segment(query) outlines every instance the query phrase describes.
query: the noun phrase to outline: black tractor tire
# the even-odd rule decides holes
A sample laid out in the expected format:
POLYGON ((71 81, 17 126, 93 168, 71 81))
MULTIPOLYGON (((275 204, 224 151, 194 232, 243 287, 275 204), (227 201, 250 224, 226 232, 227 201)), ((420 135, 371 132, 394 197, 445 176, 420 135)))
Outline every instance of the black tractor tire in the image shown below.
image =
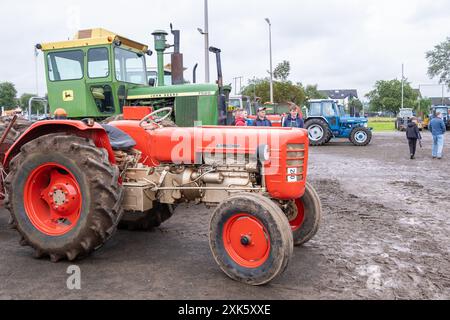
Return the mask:
MULTIPOLYGON (((31 124, 32 123, 24 119, 17 119, 13 126, 10 130, 4 142, 4 143, 8 145, 12 145, 21 135, 31 124)), ((0 120, 0 137, 1 137, 7 128, 11 120, 9 117, 1 117, 0 120)))
POLYGON ((351 131, 349 140, 356 146, 366 146, 370 144, 372 137, 372 131, 365 127, 356 127, 351 131), (362 138, 365 137, 364 139, 362 138))
POLYGON ((295 213, 292 217, 290 223, 293 230, 293 238, 295 246, 300 246, 310 241, 318 232, 322 215, 322 207, 320 198, 314 188, 307 182, 305 193, 302 198, 292 202, 291 204, 295 213), (300 220, 295 220, 298 218, 303 218, 300 220), (301 213, 301 217, 297 215, 301 213), (302 214, 299 210, 303 211, 302 214))
POLYGON ((312 119, 306 121, 305 127, 308 131, 308 135, 310 144, 312 146, 320 146, 324 145, 330 141, 332 137, 332 135, 328 125, 324 120, 320 119, 312 119), (319 130, 318 132, 322 131, 322 135, 319 139, 314 139, 311 131, 309 130, 319 130))
POLYGON ((270 199, 259 194, 245 193, 240 195, 233 196, 223 201, 215 210, 210 221, 210 246, 214 259, 222 270, 232 279, 247 284, 256 286, 266 284, 284 272, 293 253, 293 239, 290 225, 283 211, 270 199), (243 236, 241 232, 247 232, 243 236), (257 250, 257 254, 251 250, 257 250))
MULTIPOLYGON (((92 140, 76 136, 59 133, 42 136, 22 146, 19 154, 10 163, 9 174, 5 182, 7 194, 4 204, 11 214, 10 225, 21 234, 21 244, 30 246, 35 249, 35 257, 40 258, 49 256, 52 262, 67 259, 71 261, 86 256, 101 247, 115 232, 123 212, 121 205, 123 194, 123 188, 119 183, 119 169, 114 165, 110 164, 106 149, 96 147, 92 140), (81 203, 77 221, 67 232, 53 236, 36 227, 36 223, 31 222, 31 214, 27 211, 24 196, 28 195, 25 190, 26 185, 37 183, 37 178, 30 183, 29 178, 43 166, 56 165, 66 167, 69 173, 73 178, 79 188, 79 196, 81 203)), ((51 189, 52 178, 47 183, 51 189)), ((27 201, 28 209, 31 203, 36 201, 27 201)), ((39 205, 45 209, 44 201, 39 205)), ((61 223, 58 218, 57 223, 61 223)))
POLYGON ((146 213, 125 212, 119 224, 119 229, 122 229, 132 231, 148 231, 158 227, 163 223, 172 217, 175 208, 171 205, 155 202, 154 207, 146 213))

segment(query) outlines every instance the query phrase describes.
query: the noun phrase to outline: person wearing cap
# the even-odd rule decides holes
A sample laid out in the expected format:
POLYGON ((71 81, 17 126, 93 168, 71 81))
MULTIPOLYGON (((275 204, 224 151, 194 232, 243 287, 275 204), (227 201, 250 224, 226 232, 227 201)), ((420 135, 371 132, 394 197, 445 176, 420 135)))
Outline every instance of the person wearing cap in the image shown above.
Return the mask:
POLYGON ((257 110, 257 116, 255 120, 253 122, 253 126, 262 127, 272 127, 272 124, 268 118, 267 120, 266 113, 267 108, 265 107, 259 107, 257 110))
POLYGON ((61 108, 59 108, 55 110, 54 115, 54 119, 57 120, 66 120, 67 118, 67 112, 63 109, 61 108))
POLYGON ((283 123, 283 127, 302 128, 304 128, 304 121, 302 118, 299 114, 299 108, 296 104, 290 103, 290 113, 284 118, 283 123))

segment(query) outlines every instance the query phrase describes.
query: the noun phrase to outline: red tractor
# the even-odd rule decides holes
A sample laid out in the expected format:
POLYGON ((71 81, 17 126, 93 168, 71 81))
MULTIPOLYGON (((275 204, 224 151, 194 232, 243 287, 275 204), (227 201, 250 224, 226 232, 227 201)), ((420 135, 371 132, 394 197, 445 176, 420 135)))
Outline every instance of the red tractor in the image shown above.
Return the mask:
POLYGON ((143 108, 126 108, 125 119, 101 125, 88 118, 84 121, 54 120, 36 122, 26 130, 4 155, 3 166, 7 176, 3 183, 5 190, 5 205, 11 214, 11 225, 21 234, 21 244, 33 247, 37 258, 48 257, 54 262, 65 259, 72 261, 86 256, 103 245, 114 233, 119 225, 132 228, 148 228, 157 226, 172 216, 174 205, 186 202, 202 203, 215 208, 210 221, 209 241, 212 253, 220 268, 232 279, 253 285, 261 285, 269 282, 284 271, 291 257, 294 245, 302 245, 311 239, 318 230, 321 213, 320 199, 312 187, 306 182, 308 154, 308 133, 303 129, 211 127, 180 128, 163 126, 164 120, 172 111, 171 107, 152 112, 139 120, 143 108))

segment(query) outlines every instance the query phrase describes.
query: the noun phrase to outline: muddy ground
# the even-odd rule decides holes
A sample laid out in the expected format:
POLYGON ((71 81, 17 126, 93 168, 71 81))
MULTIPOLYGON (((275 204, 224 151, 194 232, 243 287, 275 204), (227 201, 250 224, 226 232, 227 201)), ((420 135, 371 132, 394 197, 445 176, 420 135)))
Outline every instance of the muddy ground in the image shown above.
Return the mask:
POLYGON ((439 161, 431 159, 431 138, 428 133, 424 134, 424 149, 420 149, 416 160, 410 161, 403 133, 379 133, 374 136, 373 144, 365 148, 354 147, 346 140, 332 142, 328 146, 311 149, 309 180, 316 188, 323 202, 324 215, 320 231, 310 243, 294 250, 294 255, 286 272, 267 286, 252 287, 231 281, 223 274, 211 256, 207 236, 209 211, 202 207, 179 207, 175 216, 161 227, 151 232, 119 231, 107 245, 90 257, 76 263, 81 269, 81 290, 69 291, 66 286, 68 262, 53 264, 47 260, 34 260, 30 248, 19 246, 17 233, 7 227, 7 211, 0 209, 0 299, 9 299, 182 299, 450 299, 450 140, 445 150, 447 158, 439 161))

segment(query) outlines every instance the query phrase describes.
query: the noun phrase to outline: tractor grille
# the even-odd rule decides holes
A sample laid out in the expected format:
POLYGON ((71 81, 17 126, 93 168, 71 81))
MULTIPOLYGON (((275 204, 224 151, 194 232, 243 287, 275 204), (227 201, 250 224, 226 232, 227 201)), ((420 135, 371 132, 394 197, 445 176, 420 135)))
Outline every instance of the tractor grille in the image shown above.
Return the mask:
POLYGON ((287 181, 290 182, 299 182, 304 180, 305 154, 305 144, 288 144, 287 149, 286 165, 287 181))
POLYGON ((198 97, 177 97, 175 103, 175 112, 176 122, 177 126, 182 127, 194 127, 194 122, 198 120, 198 97))

